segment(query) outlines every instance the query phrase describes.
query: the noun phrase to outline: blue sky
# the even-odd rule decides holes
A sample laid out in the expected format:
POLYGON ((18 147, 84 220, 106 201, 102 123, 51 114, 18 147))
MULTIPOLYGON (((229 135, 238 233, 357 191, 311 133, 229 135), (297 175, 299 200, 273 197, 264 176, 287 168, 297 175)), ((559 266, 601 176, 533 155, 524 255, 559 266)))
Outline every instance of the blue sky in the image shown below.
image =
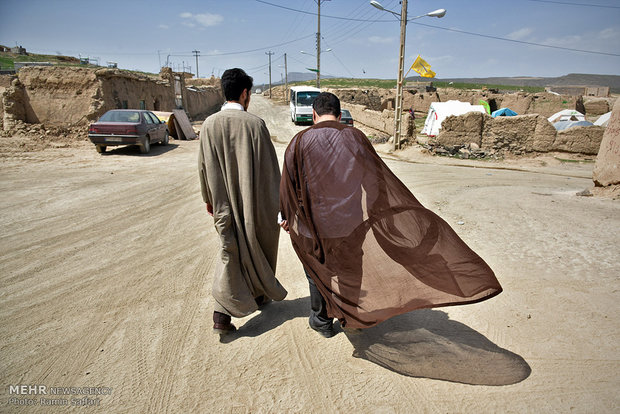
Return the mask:
MULTIPOLYGON (((229 67, 242 67, 259 83, 268 80, 268 51, 272 51, 272 81, 280 80, 284 75, 284 53, 287 53, 288 72, 308 72, 307 68, 316 68, 316 58, 299 51, 316 54, 317 4, 315 0, 177 0, 173 1, 1 0, 0 5, 0 44, 7 46, 21 45, 31 52, 98 58, 101 65, 114 60, 120 68, 156 72, 167 62, 176 70, 196 71, 196 61, 192 51, 199 50, 198 70, 200 76, 218 75, 229 67)), ((408 10, 410 18, 441 8, 448 10, 444 19, 425 17, 407 24, 406 67, 410 65, 419 53, 431 65, 438 78, 504 76, 559 76, 571 73, 586 73, 620 75, 620 0, 571 0, 563 1, 517 0, 508 1, 410 0, 408 10)), ((321 2, 321 49, 333 49, 320 55, 322 75, 396 79, 400 27, 396 17, 374 8, 365 0, 332 0, 321 2)), ((384 8, 400 12, 399 0, 381 0, 384 8)))

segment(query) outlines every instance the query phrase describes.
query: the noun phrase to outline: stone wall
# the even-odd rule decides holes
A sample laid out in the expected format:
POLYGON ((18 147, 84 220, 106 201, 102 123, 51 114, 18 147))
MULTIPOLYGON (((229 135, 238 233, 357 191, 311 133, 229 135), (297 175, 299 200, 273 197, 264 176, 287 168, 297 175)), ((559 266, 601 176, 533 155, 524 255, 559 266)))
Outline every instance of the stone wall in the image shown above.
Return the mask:
POLYGON ((554 151, 596 155, 602 140, 605 128, 596 126, 576 127, 557 132, 551 123, 543 116, 535 114, 493 118, 486 114, 473 112, 459 116, 450 116, 443 121, 441 130, 436 139, 436 144, 444 147, 467 146, 475 145, 488 153, 502 154, 507 152, 518 155, 526 153, 554 151))
POLYGON ((611 110, 609 99, 603 98, 590 98, 585 100, 584 105, 585 109, 585 113, 590 116, 599 116, 608 112, 611 110))
MULTIPOLYGON (((582 96, 560 96, 550 93, 540 93, 532 94, 521 92, 506 94, 478 91, 470 91, 451 88, 442 88, 434 92, 414 93, 406 90, 403 96, 403 108, 407 110, 412 107, 418 113, 426 115, 432 102, 446 102, 450 100, 456 100, 478 106, 480 100, 484 100, 489 103, 492 111, 505 107, 512 109, 520 115, 531 114, 538 114, 548 117, 564 109, 575 109, 586 114, 582 96)), ((598 111, 594 115, 598 115, 598 111)))
POLYGON ((574 127, 558 132, 551 151, 555 151, 577 153, 591 155, 597 155, 601 144, 606 127, 594 126, 583 126, 581 127, 574 127))
MULTIPOLYGON (((360 123, 375 130, 384 132, 389 135, 393 135, 394 129, 394 111, 377 111, 369 109, 363 105, 352 104, 348 103, 346 107, 351 113, 355 122, 360 123)), ((345 108, 345 105, 341 106, 345 108)))

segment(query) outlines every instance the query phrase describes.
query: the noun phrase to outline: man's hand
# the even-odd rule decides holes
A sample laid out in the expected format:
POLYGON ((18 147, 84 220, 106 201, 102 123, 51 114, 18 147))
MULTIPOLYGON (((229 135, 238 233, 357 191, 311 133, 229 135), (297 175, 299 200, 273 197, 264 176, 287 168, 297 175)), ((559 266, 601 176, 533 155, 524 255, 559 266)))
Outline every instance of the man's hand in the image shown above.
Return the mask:
POLYGON ((286 232, 290 234, 288 222, 287 220, 283 220, 280 224, 280 225, 286 232))
POLYGON ((213 217, 213 206, 211 204, 207 203, 206 204, 206 209, 209 215, 213 217))

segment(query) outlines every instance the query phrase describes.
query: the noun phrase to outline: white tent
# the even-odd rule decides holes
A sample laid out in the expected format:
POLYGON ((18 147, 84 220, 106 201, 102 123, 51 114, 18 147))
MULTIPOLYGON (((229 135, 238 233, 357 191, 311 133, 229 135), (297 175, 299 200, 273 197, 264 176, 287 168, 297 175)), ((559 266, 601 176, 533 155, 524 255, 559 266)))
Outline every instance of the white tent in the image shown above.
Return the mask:
POLYGON ((594 123, 594 125, 606 127, 608 123, 611 116, 611 111, 609 112, 604 114, 599 117, 594 123))
POLYGON ((469 103, 452 100, 445 102, 435 102, 431 103, 423 130, 420 132, 429 136, 435 136, 439 134, 439 129, 441 128, 441 124, 449 115, 461 115, 470 112, 477 112, 486 113, 486 109, 481 105, 472 105, 469 103))
POLYGON ((567 121, 571 120, 576 121, 584 121, 586 120, 584 115, 578 111, 575 110, 565 109, 554 114, 548 118, 548 122, 554 123, 560 121, 567 121))

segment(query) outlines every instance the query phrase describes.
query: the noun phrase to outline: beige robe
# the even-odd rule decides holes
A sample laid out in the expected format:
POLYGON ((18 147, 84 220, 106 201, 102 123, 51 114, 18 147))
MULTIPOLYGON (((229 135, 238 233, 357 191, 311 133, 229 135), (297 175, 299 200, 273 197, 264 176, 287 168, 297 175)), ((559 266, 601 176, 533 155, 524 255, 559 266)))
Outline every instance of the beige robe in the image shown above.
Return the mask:
POLYGON ((256 298, 263 295, 278 301, 284 299, 287 292, 275 277, 279 232, 277 221, 279 206, 278 190, 280 179, 280 172, 276 154, 264 121, 256 116, 241 110, 225 109, 207 118, 202 126, 200 137, 199 172, 203 202, 213 205, 214 223, 221 240, 221 257, 215 271, 212 293, 216 303, 215 310, 237 317, 243 317, 257 310, 256 298))

